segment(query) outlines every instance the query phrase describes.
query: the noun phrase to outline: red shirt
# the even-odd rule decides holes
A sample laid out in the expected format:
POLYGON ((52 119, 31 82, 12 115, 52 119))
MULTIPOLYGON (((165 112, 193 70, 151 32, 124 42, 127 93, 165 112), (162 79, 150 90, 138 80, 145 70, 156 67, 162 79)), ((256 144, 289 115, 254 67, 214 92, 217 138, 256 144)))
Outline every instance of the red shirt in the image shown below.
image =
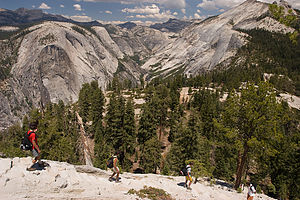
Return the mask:
MULTIPOLYGON (((27 134, 28 136, 30 132, 32 132, 28 138, 31 143, 33 143, 34 140, 37 145, 38 145, 36 134, 32 131, 28 131, 27 134)), ((32 151, 34 148, 34 146, 32 146, 32 151)))

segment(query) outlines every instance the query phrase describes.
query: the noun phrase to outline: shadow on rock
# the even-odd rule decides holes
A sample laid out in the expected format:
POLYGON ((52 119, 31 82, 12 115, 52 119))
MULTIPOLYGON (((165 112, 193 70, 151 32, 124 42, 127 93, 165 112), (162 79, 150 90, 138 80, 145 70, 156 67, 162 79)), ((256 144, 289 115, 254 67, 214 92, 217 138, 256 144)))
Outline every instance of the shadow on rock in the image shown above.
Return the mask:
POLYGON ((185 182, 181 182, 176 184, 179 186, 184 187, 185 187, 185 182))

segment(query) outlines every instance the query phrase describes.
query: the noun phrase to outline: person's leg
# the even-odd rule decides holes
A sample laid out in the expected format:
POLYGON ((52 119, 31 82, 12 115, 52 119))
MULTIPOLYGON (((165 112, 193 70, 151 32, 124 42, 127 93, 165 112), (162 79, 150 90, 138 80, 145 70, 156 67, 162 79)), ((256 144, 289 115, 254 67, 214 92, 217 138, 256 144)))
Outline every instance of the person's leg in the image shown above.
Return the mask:
POLYGON ((253 196, 248 196, 247 200, 253 200, 253 196))
POLYGON ((113 178, 113 177, 116 173, 114 171, 113 174, 109 177, 112 178, 113 178))
POLYGON ((119 173, 118 171, 116 178, 116 180, 119 180, 119 173))
POLYGON ((192 179, 192 177, 189 177, 189 184, 187 188, 190 189, 191 189, 192 179))
POLYGON ((184 177, 186 178, 184 187, 187 187, 188 186, 187 182, 188 184, 188 176, 184 177))
POLYGON ((119 176, 120 172, 118 166, 116 172, 117 173, 116 177, 116 181, 119 182, 119 176))
POLYGON ((32 150, 32 154, 34 158, 32 161, 33 165, 36 161, 38 161, 40 162, 40 156, 38 152, 34 149, 32 150))

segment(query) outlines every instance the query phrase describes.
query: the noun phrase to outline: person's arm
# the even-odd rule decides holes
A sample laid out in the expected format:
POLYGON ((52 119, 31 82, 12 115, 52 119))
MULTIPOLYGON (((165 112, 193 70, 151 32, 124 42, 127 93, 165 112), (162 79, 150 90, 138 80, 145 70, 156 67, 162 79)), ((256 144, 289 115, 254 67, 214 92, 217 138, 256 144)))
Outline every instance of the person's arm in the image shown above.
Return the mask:
POLYGON ((32 140, 32 143, 34 147, 38 152, 40 154, 41 151, 40 150, 38 146, 35 141, 36 140, 32 140))

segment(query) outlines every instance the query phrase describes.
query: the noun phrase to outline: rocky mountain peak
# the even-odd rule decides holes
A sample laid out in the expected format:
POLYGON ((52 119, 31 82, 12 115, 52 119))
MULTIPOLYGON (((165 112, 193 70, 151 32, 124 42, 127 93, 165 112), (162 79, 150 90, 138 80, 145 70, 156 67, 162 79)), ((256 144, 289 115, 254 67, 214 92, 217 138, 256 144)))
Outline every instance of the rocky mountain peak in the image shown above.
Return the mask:
MULTIPOLYGON (((293 28, 287 27, 269 16, 269 4, 253 0, 248 0, 222 14, 204 20, 186 21, 171 19, 167 22, 146 27, 129 23, 121 25, 77 24, 67 22, 47 21, 24 30, 17 41, 12 41, 17 52, 11 72, 11 78, 4 79, 5 92, 0 93, 0 108, 6 112, 0 118, 0 127, 6 127, 16 121, 32 106, 39 107, 50 101, 55 102, 62 100, 67 103, 76 101, 82 84, 96 80, 103 91, 116 74, 122 79, 130 80, 133 86, 139 84, 141 76, 148 80, 161 76, 165 78, 177 74, 184 74, 188 76, 193 76, 213 69, 220 64, 228 62, 236 53, 238 49, 247 43, 246 34, 241 32, 241 29, 248 30, 258 28, 276 32, 285 33, 294 32, 293 28), (24 105, 21 110, 18 105, 24 105)), ((32 11, 22 8, 17 11, 2 11, 3 23, 19 23, 19 20, 33 20, 35 15, 23 17, 20 16, 32 11), (16 21, 7 21, 5 16, 18 16, 16 21)), ((10 54, 7 44, 3 41, 4 57, 10 54)), ((41 14, 41 10, 33 11, 33 13, 41 14)))

